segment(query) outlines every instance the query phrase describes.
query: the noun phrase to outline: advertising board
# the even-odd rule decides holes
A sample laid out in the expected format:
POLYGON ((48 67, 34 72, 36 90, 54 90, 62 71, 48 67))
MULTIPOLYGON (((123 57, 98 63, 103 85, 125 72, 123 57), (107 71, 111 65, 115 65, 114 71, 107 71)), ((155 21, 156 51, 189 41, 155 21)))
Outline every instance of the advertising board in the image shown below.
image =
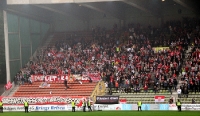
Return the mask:
MULTIPOLYGON (((123 110, 137 110, 137 104, 95 104, 91 106, 94 111, 99 111, 99 110, 103 111, 107 111, 112 110, 110 111, 123 110)), ((72 108, 71 104, 63 105, 58 105, 52 104, 54 105, 49 104, 47 105, 29 105, 29 111, 71 111, 72 109, 72 108)), ((177 108, 175 104, 144 104, 143 103, 142 108, 143 111, 148 110, 160 111, 165 110, 165 111, 168 110, 174 111, 172 110, 177 110, 177 108)), ((24 111, 24 106, 22 105, 4 105, 3 109, 4 109, 5 112, 18 111, 24 111)), ((182 110, 200 110, 200 104, 183 104, 182 106, 182 110)), ((83 109, 83 107, 78 105, 76 107, 76 111, 82 111, 83 109)), ((86 111, 88 110, 86 107, 86 111)))
POLYGON ((119 96, 96 96, 96 103, 99 104, 118 104, 119 100, 119 96))

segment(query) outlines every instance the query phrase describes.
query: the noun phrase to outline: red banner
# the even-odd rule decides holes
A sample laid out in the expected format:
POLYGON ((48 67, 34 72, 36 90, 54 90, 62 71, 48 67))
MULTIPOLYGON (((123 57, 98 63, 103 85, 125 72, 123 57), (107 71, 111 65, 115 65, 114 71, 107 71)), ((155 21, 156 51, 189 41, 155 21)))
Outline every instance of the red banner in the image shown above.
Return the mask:
POLYGON ((165 96, 156 96, 154 97, 155 101, 156 102, 164 102, 165 98, 165 96))
POLYGON ((82 105, 82 101, 85 100, 86 100, 86 98, 81 96, 68 97, 60 96, 56 96, 48 97, 50 96, 44 97, 46 96, 40 97, 6 97, 0 96, 0 101, 1 99, 4 104, 13 105, 17 105, 24 104, 24 101, 26 101, 30 104, 35 105, 39 105, 54 104, 70 104, 73 99, 75 101, 77 105, 82 105))
POLYGON ((8 82, 5 86, 5 89, 8 90, 11 88, 12 88, 12 84, 9 80, 8 82))
POLYGON ((83 73, 82 76, 82 80, 90 80, 90 78, 93 82, 97 82, 101 80, 101 76, 100 73, 83 73))
POLYGON ((126 104, 127 103, 127 99, 121 99, 119 100, 120 104, 126 104))
MULTIPOLYGON (((69 78, 69 76, 65 74, 60 74, 58 75, 31 75, 31 78, 33 82, 38 81, 44 81, 42 80, 49 81, 64 81, 65 79, 69 80, 68 76, 69 78)), ((101 80, 101 78, 100 73, 83 73, 81 77, 81 75, 76 75, 78 74, 70 75, 73 77, 77 80, 81 81, 92 80, 93 82, 97 82, 101 80)))
POLYGON ((64 81, 66 78, 68 81, 68 75, 31 75, 31 78, 33 82, 36 81, 44 81, 42 80, 49 81, 64 81))

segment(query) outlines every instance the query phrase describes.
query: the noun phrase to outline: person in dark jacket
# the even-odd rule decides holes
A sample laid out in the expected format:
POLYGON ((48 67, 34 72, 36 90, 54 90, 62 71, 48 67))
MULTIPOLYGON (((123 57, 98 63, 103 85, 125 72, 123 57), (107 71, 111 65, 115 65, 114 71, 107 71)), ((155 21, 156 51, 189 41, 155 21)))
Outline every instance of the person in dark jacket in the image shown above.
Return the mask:
POLYGON ((192 104, 196 104, 196 101, 193 97, 192 100, 192 104))
POLYGON ((64 80, 65 89, 66 91, 68 87, 67 83, 68 85, 67 79, 64 80))
POLYGON ((195 81, 194 85, 195 93, 195 95, 197 91, 198 93, 198 86, 199 86, 197 81, 195 81))
POLYGON ((176 92, 177 88, 178 82, 176 78, 173 79, 173 85, 176 92))
POLYGON ((171 82, 169 82, 169 91, 172 95, 172 91, 173 83, 171 82))
POLYGON ((184 87, 183 91, 184 97, 188 98, 189 91, 188 91, 187 87, 184 87))

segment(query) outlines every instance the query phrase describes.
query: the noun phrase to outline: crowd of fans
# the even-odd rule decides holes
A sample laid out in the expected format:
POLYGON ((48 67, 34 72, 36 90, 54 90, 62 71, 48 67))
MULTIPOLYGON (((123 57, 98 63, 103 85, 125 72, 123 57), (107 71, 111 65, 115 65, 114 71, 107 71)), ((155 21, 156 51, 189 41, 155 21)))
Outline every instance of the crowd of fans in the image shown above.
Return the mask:
POLYGON ((182 92, 189 89, 196 92, 200 90, 200 75, 199 71, 200 65, 200 52, 197 45, 200 45, 199 20, 186 18, 182 21, 184 22, 174 21, 167 22, 163 27, 158 29, 150 26, 144 28, 139 24, 129 24, 127 28, 119 29, 115 23, 112 30, 108 32, 105 28, 97 27, 92 29, 93 38, 76 38, 76 36, 72 36, 56 43, 54 46, 49 46, 45 49, 38 50, 37 60, 31 60, 29 64, 24 67, 15 77, 16 81, 21 80, 22 84, 26 81, 31 81, 30 74, 36 74, 48 75, 53 74, 81 74, 84 72, 92 72, 99 73, 104 81, 108 88, 116 88, 117 91, 130 92, 138 92, 142 91, 147 92, 150 90, 154 91, 155 93, 162 89, 167 90, 172 93, 173 90, 176 90, 180 77, 184 82, 181 86, 182 92), (186 59, 185 53, 190 45, 194 46, 190 55, 188 56, 186 61, 183 59, 186 59), (168 48, 155 49, 155 47, 159 47, 161 46, 168 46, 168 48))

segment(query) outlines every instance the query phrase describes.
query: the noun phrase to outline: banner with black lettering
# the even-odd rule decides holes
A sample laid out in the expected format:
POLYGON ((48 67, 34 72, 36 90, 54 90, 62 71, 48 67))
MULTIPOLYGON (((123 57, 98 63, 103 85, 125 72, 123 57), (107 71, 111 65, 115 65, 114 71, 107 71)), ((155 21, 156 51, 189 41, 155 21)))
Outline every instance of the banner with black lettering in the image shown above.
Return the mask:
POLYGON ((80 96, 76 96, 72 97, 74 96, 69 97, 61 96, 51 96, 53 97, 48 96, 34 97, 6 97, 0 96, 0 100, 2 100, 2 101, 6 106, 6 104, 9 105, 13 105, 18 104, 16 105, 24 104, 24 100, 25 101, 29 102, 29 104, 36 105, 44 105, 53 104, 60 105, 67 104, 71 104, 72 99, 73 100, 77 103, 76 104, 81 106, 82 105, 82 101, 84 100, 88 100, 84 97, 80 96))
MULTIPOLYGON (((29 112, 36 111, 71 111, 72 107, 71 104, 63 105, 54 105, 48 104, 50 105, 29 105, 29 112)), ((3 110, 4 112, 8 112, 15 111, 13 112, 18 111, 23 111, 25 110, 23 105, 4 105, 3 110)), ((82 106, 76 106, 76 111, 80 111, 82 110, 82 106)))
POLYGON ((96 104, 118 104, 119 102, 119 96, 96 96, 96 104))
POLYGON ((200 110, 200 104, 182 104, 181 108, 182 106, 182 110, 200 110))

